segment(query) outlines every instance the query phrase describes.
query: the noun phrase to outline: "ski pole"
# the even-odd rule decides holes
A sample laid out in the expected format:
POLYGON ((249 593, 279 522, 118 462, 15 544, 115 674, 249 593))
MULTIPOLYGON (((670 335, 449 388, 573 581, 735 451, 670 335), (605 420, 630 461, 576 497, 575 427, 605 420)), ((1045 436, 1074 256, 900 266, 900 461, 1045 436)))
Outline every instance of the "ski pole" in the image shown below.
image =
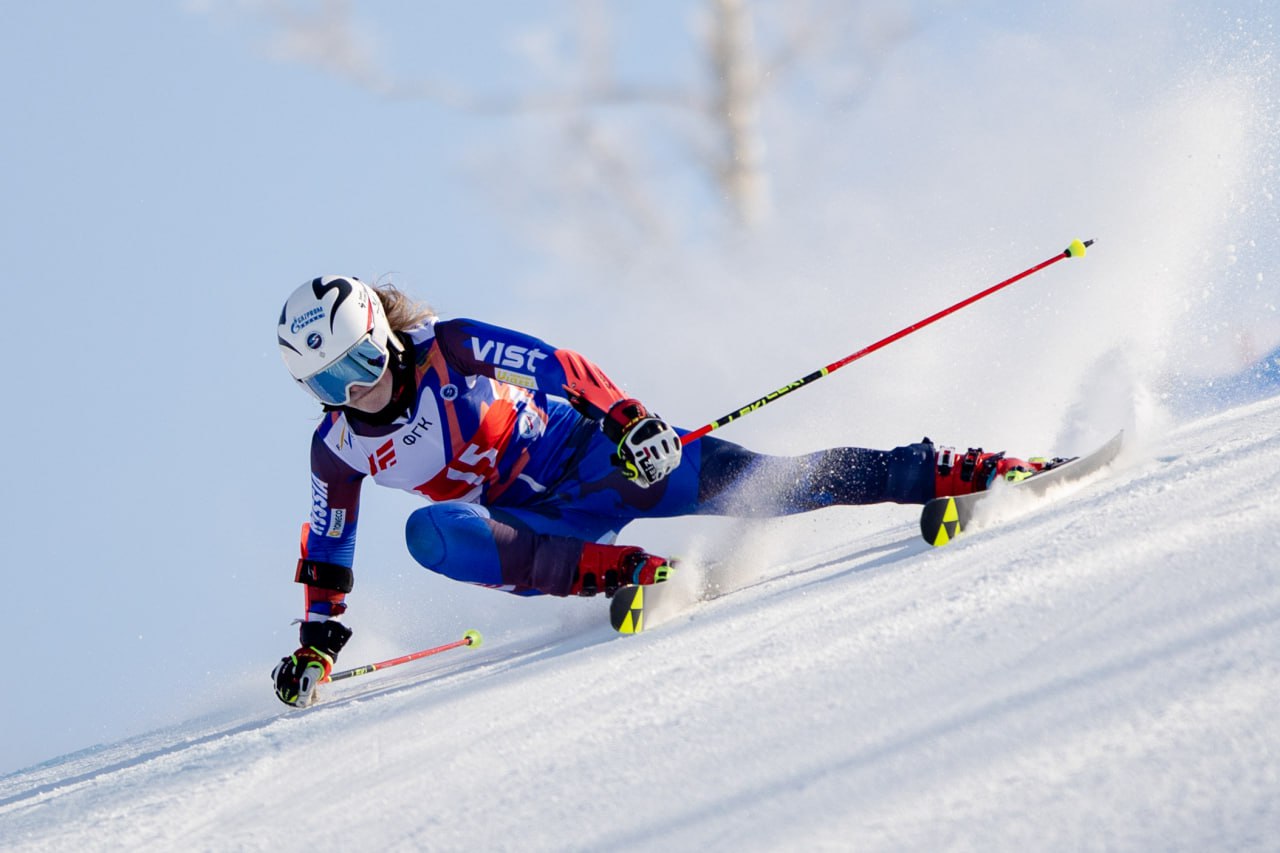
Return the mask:
POLYGON ((681 437, 682 446, 687 445, 703 437, 710 432, 740 418, 789 393, 820 379, 841 368, 989 295, 1066 258, 1085 256, 1087 247, 1093 244, 1094 240, 1081 241, 1076 239, 1062 252, 930 316, 904 328, 848 356, 796 380, 732 412, 681 437))
POLYGON ((399 657, 346 670, 331 674, 327 680, 331 682, 370 673, 376 671, 433 655, 462 646, 479 647, 482 642, 482 636, 478 631, 468 630, 464 634, 462 639, 436 647, 412 653, 399 657))

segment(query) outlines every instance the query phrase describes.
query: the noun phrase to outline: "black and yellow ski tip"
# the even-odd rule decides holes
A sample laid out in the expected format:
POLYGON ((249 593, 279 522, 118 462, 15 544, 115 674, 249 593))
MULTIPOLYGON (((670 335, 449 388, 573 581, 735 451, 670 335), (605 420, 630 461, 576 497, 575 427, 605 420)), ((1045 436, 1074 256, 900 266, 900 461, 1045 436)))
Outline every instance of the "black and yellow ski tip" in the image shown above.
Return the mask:
POLYGON ((949 543, 962 532, 957 504, 953 497, 947 499, 940 516, 934 516, 936 522, 932 519, 922 519, 922 523, 927 524, 937 523, 936 529, 926 530, 926 540, 935 547, 940 547, 949 543))
POLYGON ((644 630, 645 586, 626 586, 615 593, 610 608, 611 624, 619 634, 638 634, 644 630))
POLYGON ((618 628, 619 633, 628 634, 639 633, 643 631, 644 588, 641 586, 636 588, 622 622, 618 628))
POLYGON ((1095 243, 1092 239, 1084 241, 1077 239, 1072 241, 1064 252, 1064 255, 1072 258, 1083 257, 1086 255, 1088 247, 1095 243))

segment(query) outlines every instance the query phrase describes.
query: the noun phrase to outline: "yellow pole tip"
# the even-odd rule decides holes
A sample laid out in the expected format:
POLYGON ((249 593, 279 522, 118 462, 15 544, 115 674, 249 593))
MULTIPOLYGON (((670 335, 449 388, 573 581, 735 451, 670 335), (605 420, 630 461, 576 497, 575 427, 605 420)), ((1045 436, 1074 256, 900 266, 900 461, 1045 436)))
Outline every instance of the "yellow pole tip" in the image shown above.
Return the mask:
POLYGON ((483 640, 482 636, 479 631, 473 630, 464 631, 464 639, 469 641, 469 645, 473 648, 479 647, 482 644, 483 640))
POLYGON ((1077 238, 1071 242, 1066 251, 1067 256, 1074 258, 1085 256, 1087 251, 1086 244, 1077 238))

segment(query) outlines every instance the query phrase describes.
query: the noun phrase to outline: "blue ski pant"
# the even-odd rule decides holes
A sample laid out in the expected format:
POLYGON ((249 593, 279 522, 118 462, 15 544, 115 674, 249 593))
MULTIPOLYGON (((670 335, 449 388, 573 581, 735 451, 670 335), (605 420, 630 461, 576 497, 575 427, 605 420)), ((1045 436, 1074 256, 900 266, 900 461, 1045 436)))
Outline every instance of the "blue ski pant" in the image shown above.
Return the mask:
POLYGON ((488 505, 452 502, 429 505, 410 514, 405 528, 408 550, 421 565, 450 578, 520 594, 566 595, 573 584, 584 541, 609 542, 633 519, 697 515, 768 517, 801 513, 829 506, 892 502, 921 505, 934 495, 934 452, 930 443, 913 444, 887 451, 845 447, 794 457, 767 456, 710 436, 685 446, 680 466, 662 482, 645 489, 624 478, 610 460, 614 448, 597 428, 585 436, 563 477, 533 497, 523 496, 517 505, 506 505, 500 500, 488 505))

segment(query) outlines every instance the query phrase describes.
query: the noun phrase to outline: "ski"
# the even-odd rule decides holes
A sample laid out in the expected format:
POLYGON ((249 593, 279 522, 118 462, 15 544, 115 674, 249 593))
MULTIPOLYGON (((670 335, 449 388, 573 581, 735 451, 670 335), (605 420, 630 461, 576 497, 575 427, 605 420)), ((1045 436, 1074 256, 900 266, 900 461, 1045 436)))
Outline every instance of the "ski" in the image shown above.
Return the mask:
POLYGON ((610 622, 614 630, 622 634, 635 634, 644 631, 646 588, 652 594, 652 589, 638 585, 630 585, 619 588, 614 594, 610 603, 610 622))
POLYGON ((925 541, 936 547, 946 545, 971 527, 977 508, 984 502, 1015 490, 1019 494, 1042 495, 1053 486, 1078 480, 1104 467, 1115 459, 1122 447, 1124 434, 1122 430, 1104 445, 1088 454, 1063 461, 1017 483, 1000 485, 993 489, 959 496, 941 497, 930 500, 923 508, 920 523, 921 534, 925 541))
POLYGON ((680 591, 667 582, 650 585, 629 585, 619 588, 610 599, 610 623, 614 630, 623 635, 638 634, 699 602, 709 601, 723 593, 704 586, 696 595, 690 596, 689 590, 680 591))

